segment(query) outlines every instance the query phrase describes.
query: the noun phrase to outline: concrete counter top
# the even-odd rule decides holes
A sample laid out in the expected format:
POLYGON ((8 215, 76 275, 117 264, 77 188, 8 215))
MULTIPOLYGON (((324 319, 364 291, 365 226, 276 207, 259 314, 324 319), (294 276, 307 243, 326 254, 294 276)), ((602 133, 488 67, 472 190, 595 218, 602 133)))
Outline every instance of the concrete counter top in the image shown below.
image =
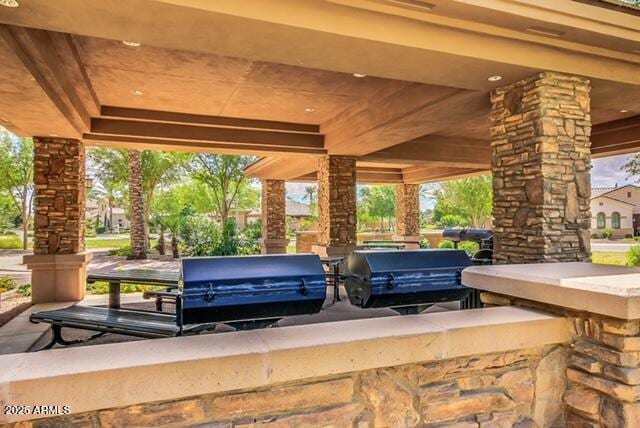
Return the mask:
POLYGON ((477 266, 468 268, 463 271, 462 280, 465 285, 479 289, 510 296, 623 319, 640 319, 640 268, 604 265, 578 262, 565 263, 477 266))

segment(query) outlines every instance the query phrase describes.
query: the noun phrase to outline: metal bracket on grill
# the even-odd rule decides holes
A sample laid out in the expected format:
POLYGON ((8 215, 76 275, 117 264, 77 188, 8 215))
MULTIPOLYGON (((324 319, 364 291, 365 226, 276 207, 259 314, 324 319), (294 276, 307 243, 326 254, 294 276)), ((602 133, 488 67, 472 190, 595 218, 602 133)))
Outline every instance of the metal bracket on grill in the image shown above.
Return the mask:
POLYGON ((306 284, 306 280, 303 278, 301 279, 302 283, 301 287, 300 292, 303 296, 306 296, 308 293, 307 285, 306 284))
POLYGON ((209 286, 208 289, 203 297, 205 301, 209 303, 213 301, 215 297, 215 295, 214 288, 212 283, 209 283, 208 286, 209 286))
POLYGON ((393 273, 389 273, 390 280, 388 286, 387 284, 387 289, 390 290, 391 290, 395 289, 397 285, 395 277, 393 273))

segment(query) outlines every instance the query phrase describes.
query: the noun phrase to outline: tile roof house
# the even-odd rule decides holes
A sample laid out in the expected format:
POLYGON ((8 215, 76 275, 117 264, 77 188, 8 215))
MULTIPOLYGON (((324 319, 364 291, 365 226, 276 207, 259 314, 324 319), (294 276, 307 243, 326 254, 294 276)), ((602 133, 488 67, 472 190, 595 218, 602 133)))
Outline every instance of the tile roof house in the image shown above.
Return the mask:
POLYGON ((640 231, 640 187, 630 184, 619 187, 604 187, 592 189, 591 208, 591 229, 594 234, 601 235, 604 230, 608 228, 613 229, 613 237, 617 238, 621 238, 627 235, 637 235, 640 231))

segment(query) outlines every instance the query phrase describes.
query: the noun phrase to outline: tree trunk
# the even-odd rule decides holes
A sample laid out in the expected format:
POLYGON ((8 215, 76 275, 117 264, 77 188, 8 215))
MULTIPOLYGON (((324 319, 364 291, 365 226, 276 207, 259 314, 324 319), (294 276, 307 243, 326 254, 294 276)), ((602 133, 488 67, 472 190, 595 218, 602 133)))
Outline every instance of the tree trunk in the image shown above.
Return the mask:
POLYGON ((109 225, 110 233, 112 234, 114 233, 113 222, 113 207, 112 200, 110 199, 108 200, 109 206, 109 225))
POLYGON ((156 248, 157 249, 159 254, 161 255, 165 255, 165 243, 164 230, 164 226, 160 225, 159 228, 160 226, 158 241, 156 248))
POLYGON ((147 259, 146 250, 144 204, 142 169, 142 159, 140 150, 129 150, 129 182, 130 204, 130 213, 131 221, 130 230, 132 254, 130 258, 137 259, 147 259))
POLYGON ((178 241, 175 233, 172 233, 171 245, 172 251, 172 257, 175 258, 180 258, 179 251, 178 241))

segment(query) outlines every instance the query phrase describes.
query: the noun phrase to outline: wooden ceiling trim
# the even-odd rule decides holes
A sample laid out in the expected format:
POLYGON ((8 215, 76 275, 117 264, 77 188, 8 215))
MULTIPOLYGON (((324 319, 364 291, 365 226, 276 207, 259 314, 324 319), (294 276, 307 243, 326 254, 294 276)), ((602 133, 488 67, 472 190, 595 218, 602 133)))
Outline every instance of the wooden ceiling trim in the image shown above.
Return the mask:
POLYGON ((104 135, 155 138, 170 140, 195 141, 204 141, 224 143, 238 143, 269 147, 285 147, 293 149, 324 149, 324 136, 316 134, 307 134, 260 130, 188 125, 167 123, 95 118, 91 120, 91 133, 104 135))
POLYGON ((65 34, 12 26, 0 25, 0 34, 45 93, 74 129, 80 133, 88 131, 91 116, 98 113, 99 109, 92 86, 82 65, 70 37, 65 34))
POLYGON ((137 120, 159 122, 192 124, 193 125, 205 125, 236 128, 266 130, 303 133, 320 133, 319 125, 263 120, 237 118, 221 116, 212 116, 184 113, 153 110, 111 106, 102 106, 100 117, 105 118, 130 119, 137 120))
POLYGON ((429 167, 423 168, 417 167, 403 168, 403 182, 411 184, 420 184, 432 182, 483 175, 489 173, 488 169, 455 168, 449 167, 429 167))
POLYGON ((634 116, 598 125, 593 127, 591 139, 591 151, 594 156, 598 157, 630 153, 636 152, 640 150, 640 115, 634 116))
POLYGON ((299 149, 288 147, 280 147, 251 144, 233 143, 233 144, 213 142, 203 142, 174 139, 150 138, 123 136, 105 135, 85 133, 83 139, 88 145, 95 145, 130 148, 151 149, 168 151, 172 150, 194 152, 209 152, 213 153, 245 155, 249 154, 261 156, 276 155, 285 155, 295 157, 300 155, 311 156, 318 156, 326 154, 326 150, 322 149, 299 149))
POLYGON ((392 163, 424 164, 431 166, 448 166, 462 168, 489 168, 491 164, 491 149, 488 141, 472 139, 429 135, 363 156, 359 160, 392 163))

